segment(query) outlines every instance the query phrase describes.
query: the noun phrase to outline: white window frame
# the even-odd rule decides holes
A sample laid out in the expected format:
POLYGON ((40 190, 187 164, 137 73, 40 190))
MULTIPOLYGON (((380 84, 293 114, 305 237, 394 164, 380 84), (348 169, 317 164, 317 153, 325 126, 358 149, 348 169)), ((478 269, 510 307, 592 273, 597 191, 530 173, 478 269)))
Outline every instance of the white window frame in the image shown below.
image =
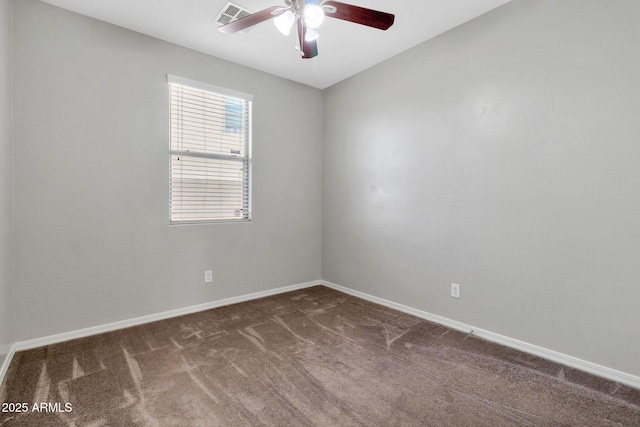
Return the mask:
MULTIPOLYGON (((253 95, 178 76, 167 74, 167 80, 169 84, 170 104, 172 100, 171 85, 179 85, 211 93, 225 98, 229 97, 246 101, 245 108, 246 113, 245 118, 248 122, 244 126, 245 130, 244 137, 244 156, 238 155, 229 155, 214 153, 174 150, 171 133, 170 135, 169 157, 170 163, 170 191, 169 212, 171 225, 234 222, 251 222, 251 203, 252 195, 251 180, 252 158, 251 154, 252 148, 252 110, 253 95), (172 160, 174 156, 209 159, 243 163, 243 180, 242 189, 247 188, 242 193, 242 214, 237 218, 217 218, 213 217, 205 219, 188 220, 184 219, 174 219, 173 204, 171 200, 173 191, 172 174, 172 160)), ((174 117, 170 106, 170 118, 174 117)), ((225 114, 223 105, 223 114, 225 114)))

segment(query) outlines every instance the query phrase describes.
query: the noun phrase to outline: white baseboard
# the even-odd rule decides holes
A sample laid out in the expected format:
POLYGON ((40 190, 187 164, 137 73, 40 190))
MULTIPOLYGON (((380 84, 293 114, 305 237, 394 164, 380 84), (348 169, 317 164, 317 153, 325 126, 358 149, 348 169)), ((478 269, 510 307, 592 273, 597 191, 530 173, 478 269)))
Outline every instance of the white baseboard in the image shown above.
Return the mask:
POLYGON ((488 331, 414 308, 397 303, 326 281, 321 279, 320 283, 330 288, 409 314, 464 332, 472 334, 492 342, 512 348, 583 371, 635 388, 640 390, 640 377, 613 369, 545 348, 488 331))
POLYGON ((84 337, 112 331, 179 316, 207 310, 219 307, 238 303, 309 287, 321 284, 320 280, 292 285, 264 291, 257 292, 196 305, 140 317, 96 326, 49 336, 14 343, 14 350, 19 351, 26 350, 84 337))
POLYGON ((8 351, 0 367, 0 386, 1 386, 10 364, 16 351, 15 344, 7 346, 1 353, 8 351))
POLYGON ((305 288, 321 284, 330 288, 427 320, 467 333, 472 333, 477 336, 496 343, 528 353, 577 369, 639 389, 640 389, 640 377, 623 372, 538 346, 478 328, 424 311, 397 303, 323 280, 308 282, 239 296, 135 318, 25 341, 17 342, 11 346, 8 354, 0 367, 0 385, 3 380, 15 352, 39 347, 138 325, 242 302, 305 288))

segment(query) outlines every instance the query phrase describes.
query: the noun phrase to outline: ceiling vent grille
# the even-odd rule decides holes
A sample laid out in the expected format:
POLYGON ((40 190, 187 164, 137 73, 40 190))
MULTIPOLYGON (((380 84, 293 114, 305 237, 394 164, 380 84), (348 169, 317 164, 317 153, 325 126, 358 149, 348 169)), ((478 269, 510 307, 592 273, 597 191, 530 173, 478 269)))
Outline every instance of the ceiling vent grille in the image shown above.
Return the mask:
MULTIPOLYGON (((253 13, 242 7, 232 2, 228 2, 222 9, 213 21, 220 25, 224 25, 238 20, 253 13)), ((253 27, 250 27, 242 31, 245 33, 249 33, 253 27)))

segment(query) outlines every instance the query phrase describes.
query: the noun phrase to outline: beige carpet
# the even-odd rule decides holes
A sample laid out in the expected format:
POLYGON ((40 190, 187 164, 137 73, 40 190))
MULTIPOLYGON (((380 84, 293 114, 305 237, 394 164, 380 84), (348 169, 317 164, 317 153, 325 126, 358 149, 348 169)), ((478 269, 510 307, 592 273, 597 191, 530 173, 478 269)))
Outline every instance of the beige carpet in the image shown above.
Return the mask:
POLYGON ((27 413, 0 413, 1 426, 337 426, 620 426, 640 426, 640 391, 487 342, 404 314, 320 286, 23 352, 16 353, 0 391, 2 402, 28 404, 27 413), (48 402, 47 411, 33 411, 33 403, 48 402))

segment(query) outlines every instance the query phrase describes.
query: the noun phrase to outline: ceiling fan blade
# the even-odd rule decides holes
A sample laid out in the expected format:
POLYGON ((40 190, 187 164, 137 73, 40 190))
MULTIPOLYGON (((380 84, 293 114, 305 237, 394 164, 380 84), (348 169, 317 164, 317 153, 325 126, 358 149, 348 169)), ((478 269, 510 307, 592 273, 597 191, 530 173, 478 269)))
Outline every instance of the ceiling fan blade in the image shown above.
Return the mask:
POLYGON ((306 32, 307 31, 306 26, 302 23, 302 19, 298 19, 297 24, 299 43, 303 54, 302 58, 308 59, 314 57, 318 55, 317 43, 316 40, 308 41, 305 40, 306 32))
POLYGON ((219 27, 217 28, 221 33, 230 34, 238 32, 257 24, 275 17, 285 12, 288 8, 280 6, 274 6, 267 9, 260 11, 219 27))
POLYGON ((351 22, 383 30, 387 30, 394 22, 395 16, 392 14, 334 1, 325 1, 321 6, 332 6, 325 9, 326 16, 351 22), (333 12, 332 8, 335 8, 335 12, 333 12))

